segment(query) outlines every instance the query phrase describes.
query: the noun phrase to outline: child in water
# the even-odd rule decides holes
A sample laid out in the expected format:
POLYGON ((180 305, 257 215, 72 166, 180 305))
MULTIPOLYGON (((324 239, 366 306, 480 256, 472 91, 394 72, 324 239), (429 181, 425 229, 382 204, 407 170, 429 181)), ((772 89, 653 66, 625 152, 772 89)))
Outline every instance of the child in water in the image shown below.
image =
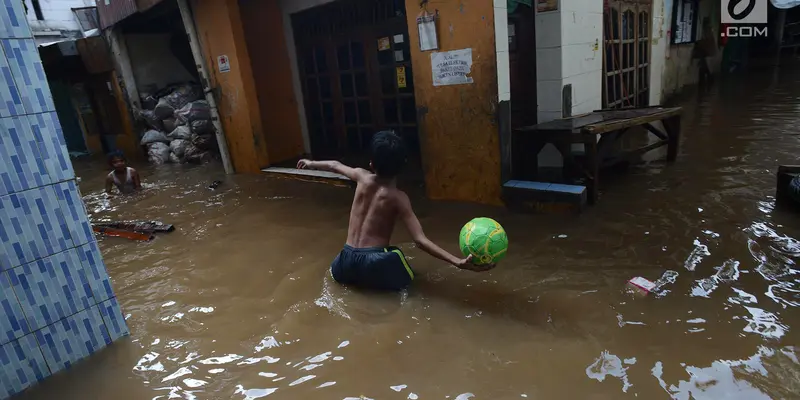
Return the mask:
POLYGON ((112 187, 116 186, 118 190, 121 194, 131 194, 141 189, 140 177, 137 171, 133 168, 127 166, 127 162, 123 154, 118 152, 109 154, 108 159, 109 164, 113 169, 107 176, 105 187, 107 195, 112 195, 112 187))
POLYGON ((459 258, 444 250, 427 238, 406 194, 396 187, 396 177, 406 164, 406 154, 402 139, 393 132, 383 131, 374 135, 371 145, 372 159, 370 166, 374 173, 360 168, 352 168, 337 161, 313 161, 305 159, 299 161, 296 168, 328 171, 343 175, 357 183, 350 215, 347 241, 342 250, 331 265, 331 275, 338 283, 382 290, 399 290, 410 284, 414 278, 414 274, 401 250, 389 245, 396 220, 400 219, 406 226, 417 246, 432 256, 463 269, 481 271, 492 269, 491 265, 477 266, 472 263, 472 256, 459 258))

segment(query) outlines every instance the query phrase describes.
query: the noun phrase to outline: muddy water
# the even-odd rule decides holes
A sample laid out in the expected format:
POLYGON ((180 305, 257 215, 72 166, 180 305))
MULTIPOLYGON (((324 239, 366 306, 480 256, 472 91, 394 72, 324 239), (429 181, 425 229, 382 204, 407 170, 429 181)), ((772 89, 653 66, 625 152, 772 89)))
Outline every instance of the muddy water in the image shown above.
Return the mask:
POLYGON ((800 76, 780 72, 749 77, 750 84, 738 83, 685 102, 684 140, 678 162, 670 167, 654 162, 610 181, 599 204, 577 219, 514 215, 500 209, 455 204, 416 202, 421 219, 430 236, 455 251, 458 228, 472 216, 491 215, 504 225, 512 242, 508 258, 494 271, 478 274, 450 268, 415 250, 402 229, 395 237, 423 277, 405 294, 368 294, 339 287, 326 271, 345 238, 351 190, 250 176, 223 177, 219 167, 143 169, 149 191, 134 198, 105 201, 100 197, 103 165, 78 164, 86 201, 94 219, 158 219, 177 225, 177 231, 147 243, 101 238, 101 248, 133 335, 26 394, 24 399, 274 399, 387 399, 646 398, 793 398, 800 392, 798 277, 800 218, 774 209, 774 174, 779 163, 797 163, 800 111, 800 76), (635 275, 655 279, 668 269, 680 274, 660 296, 635 297, 625 291, 624 282, 635 275), (205 188, 214 179, 225 180, 216 191, 205 188))

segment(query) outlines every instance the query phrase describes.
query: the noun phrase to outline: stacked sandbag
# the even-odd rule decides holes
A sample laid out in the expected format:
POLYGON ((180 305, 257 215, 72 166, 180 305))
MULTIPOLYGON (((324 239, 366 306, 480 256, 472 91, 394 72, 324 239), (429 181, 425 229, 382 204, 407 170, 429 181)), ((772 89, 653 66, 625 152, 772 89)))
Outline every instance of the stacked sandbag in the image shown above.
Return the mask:
POLYGON ((145 109, 137 111, 136 115, 148 129, 142 140, 142 145, 147 146, 149 160, 154 164, 173 163, 201 163, 214 159, 219 152, 216 140, 216 132, 211 117, 211 111, 208 103, 201 99, 203 95, 201 87, 191 84, 169 86, 158 91, 154 88, 143 94, 142 103, 145 109))
POLYGON ((143 136, 140 144, 147 147, 148 159, 150 163, 158 165, 170 162, 170 155, 171 153, 169 143, 170 141, 163 132, 156 130, 148 130, 143 136))
POLYGON ((184 156, 186 161, 192 163, 201 163, 209 161, 218 153, 218 149, 216 141, 216 132, 211 119, 211 111, 207 102, 203 100, 199 100, 187 104, 181 109, 175 112, 175 117, 177 121, 186 125, 191 133, 190 144, 186 149, 184 156))

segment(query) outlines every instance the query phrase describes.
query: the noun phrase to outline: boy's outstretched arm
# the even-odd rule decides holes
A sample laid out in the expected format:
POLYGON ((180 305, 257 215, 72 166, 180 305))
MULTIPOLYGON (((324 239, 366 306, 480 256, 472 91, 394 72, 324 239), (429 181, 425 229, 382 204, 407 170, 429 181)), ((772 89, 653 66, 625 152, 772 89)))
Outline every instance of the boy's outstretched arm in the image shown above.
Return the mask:
POLYGON ((353 168, 336 161, 313 161, 306 159, 301 159, 297 165, 297 169, 306 169, 319 170, 337 173, 357 182, 369 173, 365 170, 360 168, 353 168))
POLYGON ((489 268, 478 266, 473 264, 471 255, 466 258, 459 258, 446 251, 427 238, 418 219, 411 206, 410 201, 406 195, 402 193, 399 199, 400 216, 410 233, 416 245, 424 251, 434 257, 451 264, 459 268, 477 271, 482 271, 489 268))

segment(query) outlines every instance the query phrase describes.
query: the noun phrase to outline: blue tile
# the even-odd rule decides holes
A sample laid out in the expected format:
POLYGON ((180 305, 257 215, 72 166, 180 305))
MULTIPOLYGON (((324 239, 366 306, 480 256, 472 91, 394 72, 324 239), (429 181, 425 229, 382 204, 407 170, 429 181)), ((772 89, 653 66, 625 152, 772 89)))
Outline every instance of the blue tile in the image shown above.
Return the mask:
POLYGON ((522 181, 518 181, 516 187, 519 188, 525 189, 540 190, 544 191, 548 189, 552 184, 544 182, 522 181))
POLYGON ((90 286, 84 269, 77 255, 77 250, 72 249, 22 266, 9 271, 14 283, 14 290, 24 311, 31 329, 37 330, 89 308, 95 304, 90 286))
POLYGON ((7 272, 0 272, 0 345, 3 345, 19 338, 31 332, 21 306, 12 287, 11 280, 7 272))
POLYGON ((115 297, 99 304, 101 314, 104 322, 110 334, 111 341, 115 341, 122 337, 129 335, 129 330, 116 297, 115 297))
POLYGON ((86 272, 88 280, 92 290, 95 301, 100 303, 110 299, 114 296, 109 276, 96 241, 93 241, 78 248, 78 256, 86 272))
POLYGON ((0 398, 4 399, 21 392, 50 375, 50 372, 45 361, 36 339, 32 333, 18 340, 6 344, 0 347, 0 398))
POLYGON ((4 52, 0 45, 0 117, 4 117, 25 114, 25 112, 20 95, 4 52))
POLYGON ((30 38, 33 36, 26 19, 24 8, 22 4, 22 0, 0 0, 0 38, 30 38))
POLYGON ((69 225, 67 223, 66 215, 67 211, 63 209, 56 193, 56 185, 49 185, 39 188, 41 195, 36 201, 37 208, 42 215, 46 217, 42 221, 50 234, 49 238, 54 248, 61 250, 74 247, 74 242, 71 237, 69 225))
POLYGON ((0 195, 16 192, 52 183, 46 164, 41 154, 40 147, 33 134, 27 116, 17 116, 13 117, 0 118, 0 195))
POLYGON ((43 161, 47 171, 51 178, 53 183, 74 179, 75 175, 71 161, 70 161, 62 128, 57 115, 54 111, 47 113, 40 113, 27 116, 30 129, 39 146, 39 152, 43 161))
POLYGON ((6 234, 1 243, 4 253, 7 257, 0 258, 0 270, 4 270, 34 261, 47 255, 44 241, 31 224, 32 219, 30 215, 33 211, 30 206, 27 194, 32 191, 25 191, 0 197, 0 222, 6 234))
POLYGON ((3 39, 1 42, 9 64, 25 110, 29 114, 55 111, 54 103, 37 47, 33 39, 3 39))
POLYGON ((82 198, 74 181, 68 181, 53 185, 57 200, 63 212, 70 235, 75 247, 94 241, 94 235, 91 228, 82 198))
POLYGON ((576 194, 580 194, 586 191, 586 187, 577 185, 555 184, 551 184, 548 190, 556 192, 571 193, 576 194))
POLYGON ((54 373, 70 367, 76 362, 93 354, 97 351, 105 347, 111 342, 100 314, 98 306, 93 307, 39 330, 35 334, 50 370, 54 373))

